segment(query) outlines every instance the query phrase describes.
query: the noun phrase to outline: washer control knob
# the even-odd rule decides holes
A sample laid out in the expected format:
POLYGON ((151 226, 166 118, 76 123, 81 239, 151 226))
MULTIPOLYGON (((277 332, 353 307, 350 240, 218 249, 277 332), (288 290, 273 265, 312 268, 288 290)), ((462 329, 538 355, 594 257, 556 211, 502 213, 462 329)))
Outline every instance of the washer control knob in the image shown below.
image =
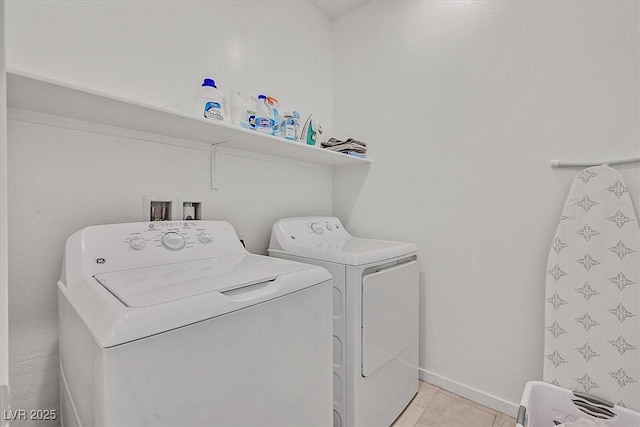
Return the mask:
POLYGON ((326 224, 326 227, 328 231, 332 231, 333 229, 333 228, 330 224, 326 224))
POLYGON ((324 230, 321 224, 317 223, 312 223, 310 226, 312 231, 317 234, 322 234, 324 230))
POLYGON ((200 242, 205 244, 211 242, 211 237, 209 233, 203 232, 198 235, 198 238, 200 242))
POLYGON ((175 232, 168 232, 162 236, 161 241, 162 245, 166 248, 170 250, 176 251, 180 250, 184 248, 186 244, 184 237, 179 234, 175 232))
POLYGON ((143 239, 136 237, 130 240, 130 246, 135 250, 140 250, 144 248, 145 247, 145 243, 143 239))

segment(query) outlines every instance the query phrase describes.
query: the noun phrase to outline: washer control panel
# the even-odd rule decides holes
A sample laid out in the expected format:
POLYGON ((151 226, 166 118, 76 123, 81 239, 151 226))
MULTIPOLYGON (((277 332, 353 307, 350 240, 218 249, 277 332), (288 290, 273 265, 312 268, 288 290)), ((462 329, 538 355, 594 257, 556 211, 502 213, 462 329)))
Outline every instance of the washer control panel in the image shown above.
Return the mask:
POLYGON ((211 232, 207 227, 207 222, 191 221, 176 221, 172 222, 149 222, 139 229, 134 231, 130 231, 124 238, 124 242, 134 251, 142 251, 151 247, 163 248, 170 251, 179 251, 191 249, 199 245, 205 245, 213 243, 214 239, 211 232))
POLYGON ((66 245, 73 243, 81 254, 87 272, 95 273, 194 260, 208 258, 247 253, 232 226, 228 222, 201 220, 197 221, 170 221, 144 222, 104 225, 88 227, 72 235, 66 245))

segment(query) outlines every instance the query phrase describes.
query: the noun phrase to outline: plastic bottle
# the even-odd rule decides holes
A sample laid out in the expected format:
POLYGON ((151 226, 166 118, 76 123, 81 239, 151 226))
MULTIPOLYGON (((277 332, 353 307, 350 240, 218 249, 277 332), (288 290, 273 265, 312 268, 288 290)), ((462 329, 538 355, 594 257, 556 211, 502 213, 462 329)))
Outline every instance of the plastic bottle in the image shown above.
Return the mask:
POLYGON ((248 129, 256 130, 256 115, 255 106, 257 102, 257 98, 255 96, 251 96, 250 101, 251 105, 250 106, 247 110, 246 116, 247 116, 246 120, 248 127, 248 129))
POLYGON ((278 136, 282 135, 281 119, 279 107, 279 101, 275 98, 267 96, 267 103, 271 109, 274 122, 273 135, 278 136))
POLYGON ((255 123, 256 130, 260 132, 265 133, 272 135, 274 134, 274 130, 275 122, 272 109, 267 102, 267 95, 260 94, 257 99, 255 111, 256 114, 255 123))
POLYGON ((255 101, 252 105, 247 98, 242 93, 241 89, 235 89, 231 102, 231 108, 232 112, 231 115, 233 124, 248 129, 255 129, 255 101))
POLYGON ((293 111, 293 118, 295 131, 296 139, 297 141, 301 137, 300 122, 300 116, 298 111, 293 111))
POLYGON ((210 78, 205 78, 202 84, 198 98, 197 105, 197 110, 198 116, 207 119, 223 122, 226 122, 225 111, 225 101, 223 96, 218 89, 214 80, 210 78))
POLYGON ((288 112, 283 112, 284 119, 282 122, 282 128, 283 130, 282 135, 285 139, 295 141, 297 137, 295 123, 294 119, 292 114, 288 112))

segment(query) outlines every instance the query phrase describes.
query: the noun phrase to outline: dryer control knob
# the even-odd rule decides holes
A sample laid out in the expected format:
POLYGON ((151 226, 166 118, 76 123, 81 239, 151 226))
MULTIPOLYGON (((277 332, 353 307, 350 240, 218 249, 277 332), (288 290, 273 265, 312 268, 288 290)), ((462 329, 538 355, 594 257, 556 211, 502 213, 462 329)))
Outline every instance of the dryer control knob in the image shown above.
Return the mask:
POLYGON ((313 232, 317 234, 322 234, 324 230, 321 224, 317 223, 312 223, 310 226, 313 232))
POLYGON ((208 233, 200 233, 198 236, 199 241, 202 243, 208 243, 212 240, 210 234, 208 233))
POLYGON ((179 234, 175 232, 168 232, 162 236, 161 241, 164 247, 170 250, 178 251, 184 248, 186 244, 184 237, 179 234))
POLYGON ((137 237, 132 239, 131 238, 130 245, 134 250, 140 250, 144 248, 145 247, 145 243, 143 239, 137 237))

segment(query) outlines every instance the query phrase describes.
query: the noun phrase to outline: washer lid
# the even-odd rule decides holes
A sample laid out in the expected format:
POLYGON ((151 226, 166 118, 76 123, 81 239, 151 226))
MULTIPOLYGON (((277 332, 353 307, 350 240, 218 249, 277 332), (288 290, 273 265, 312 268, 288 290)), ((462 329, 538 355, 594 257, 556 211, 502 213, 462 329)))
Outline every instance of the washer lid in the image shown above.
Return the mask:
POLYGON ((129 307, 146 307, 213 291, 222 293, 273 280, 280 275, 307 269, 307 265, 296 263, 282 263, 266 257, 242 254, 212 258, 98 274, 93 277, 125 305, 129 307))
POLYGON ((264 303, 318 285, 330 286, 331 274, 321 267, 285 260, 250 254, 219 257, 112 272, 100 273, 94 276, 78 277, 68 283, 58 282, 61 301, 61 316, 70 316, 69 306, 73 307, 101 347, 107 348, 134 341, 224 315, 243 311, 247 316, 251 316, 251 306, 264 303))
POLYGON ((405 242, 390 241, 350 237, 342 240, 310 242, 305 242, 302 244, 291 244, 290 242, 284 250, 280 250, 275 248, 270 248, 269 253, 286 253, 297 256, 349 265, 361 265, 378 262, 410 254, 418 251, 418 247, 414 244, 405 242))

